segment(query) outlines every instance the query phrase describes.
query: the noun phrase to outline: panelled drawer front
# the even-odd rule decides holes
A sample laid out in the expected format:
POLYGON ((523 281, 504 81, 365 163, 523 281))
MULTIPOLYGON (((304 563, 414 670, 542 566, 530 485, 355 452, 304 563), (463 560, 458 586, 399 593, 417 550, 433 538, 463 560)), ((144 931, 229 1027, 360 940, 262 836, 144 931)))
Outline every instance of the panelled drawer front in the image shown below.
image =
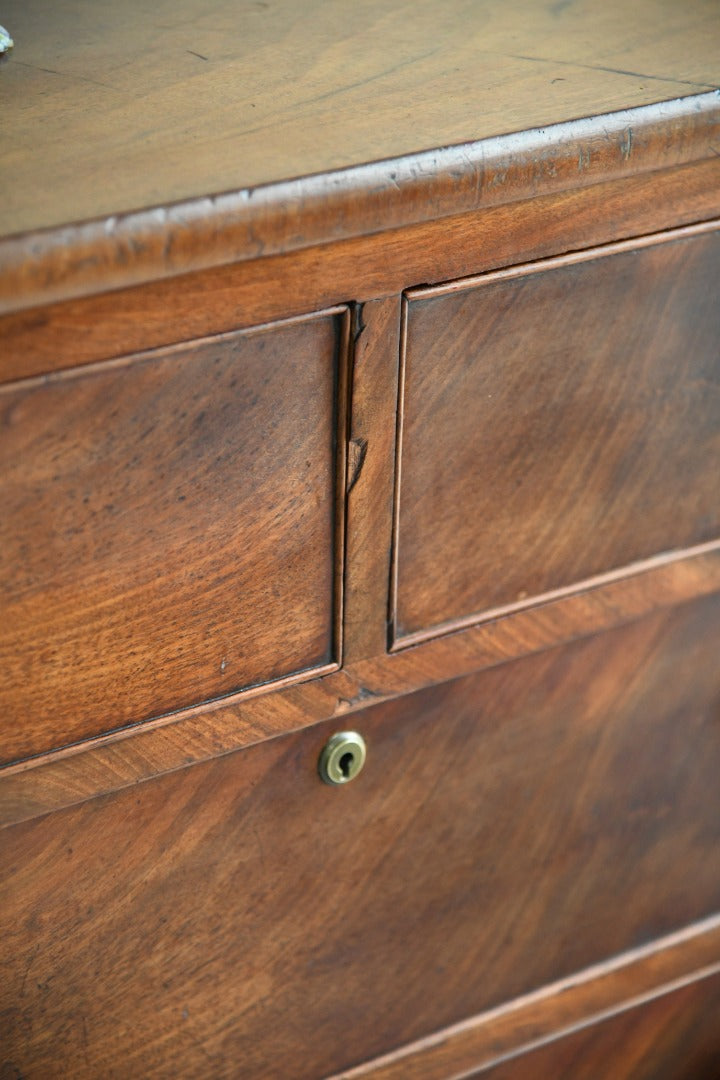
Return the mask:
POLYGON ((717 1080, 720 1073, 720 974, 715 974, 567 1034, 545 1045, 499 1064, 471 1074, 481 1080, 627 1080, 717 1080))
POLYGON ((401 459, 396 538, 395 640, 400 644, 505 609, 660 554, 718 539, 720 525, 720 233, 712 232, 631 249, 627 245, 505 271, 466 283, 411 292, 407 300, 401 459))
POLYGON ((717 663, 720 597, 642 621, 293 734, 1 832, 6 897, 0 904, 6 971, 0 989, 6 1060, 27 1077, 116 1075, 315 1078, 333 1073, 720 910, 719 693, 717 663), (328 737, 342 727, 356 727, 369 747, 364 771, 346 787, 326 787, 317 776, 317 760, 328 737))
POLYGON ((339 567, 337 488, 338 387, 344 313, 340 311, 189 343, 0 388, 0 666, 0 760, 17 758, 336 660, 336 578, 339 567))

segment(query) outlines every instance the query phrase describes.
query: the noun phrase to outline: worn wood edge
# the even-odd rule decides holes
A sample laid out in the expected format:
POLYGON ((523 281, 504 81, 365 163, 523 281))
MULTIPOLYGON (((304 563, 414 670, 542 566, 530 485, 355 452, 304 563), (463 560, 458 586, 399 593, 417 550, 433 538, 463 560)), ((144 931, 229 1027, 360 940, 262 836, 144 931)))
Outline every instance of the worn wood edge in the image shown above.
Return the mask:
POLYGON ((245 693, 189 709, 0 769, 0 829, 149 780, 330 719, 341 721, 363 708, 618 627, 669 608, 720 592, 720 549, 662 564, 646 571, 394 653, 363 660, 321 677, 299 680, 272 692, 245 693))
POLYGON ((331 1080, 359 1080, 364 1076, 377 1080, 402 1080, 411 1075, 419 1080, 458 1080, 519 1055, 720 972, 720 915, 715 915, 558 981, 339 1074, 331 1080))
POLYGON ((0 317, 0 382, 4 383, 233 330, 244 329, 354 300, 364 302, 398 295, 419 283, 442 283, 605 244, 653 234, 659 223, 666 230, 717 219, 720 208, 720 155, 705 160, 657 172, 646 173, 378 233, 161 280, 157 282, 11 313, 0 317), (619 213, 619 225, 610 224, 619 213), (588 207, 595 209, 588 220, 588 207))
POLYGON ((720 89, 657 103, 422 152, 327 173, 197 198, 45 230, 7 236, 0 240, 0 314, 170 277, 188 272, 281 253, 597 183, 619 177, 692 163, 716 155, 712 144, 720 135, 720 89))

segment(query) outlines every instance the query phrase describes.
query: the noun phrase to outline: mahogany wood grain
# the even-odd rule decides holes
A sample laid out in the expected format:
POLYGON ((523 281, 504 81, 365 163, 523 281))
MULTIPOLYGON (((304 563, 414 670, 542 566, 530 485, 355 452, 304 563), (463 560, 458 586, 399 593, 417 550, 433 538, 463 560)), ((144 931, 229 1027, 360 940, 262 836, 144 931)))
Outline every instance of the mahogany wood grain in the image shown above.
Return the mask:
MULTIPOLYGON (((446 1028, 388 1054, 340 1074, 336 1080, 361 1080, 367 1077, 376 1080, 445 1080, 449 1077, 466 1077, 500 1062, 608 1018, 705 979, 713 979, 720 968, 720 916, 715 916, 639 948, 619 955, 476 1016, 446 1028)), ((695 1019, 702 1019, 708 983, 698 988, 700 1000, 695 1019)), ((606 1057, 588 1056, 584 1063, 598 1068, 606 1057)), ((552 1071, 547 1080, 555 1080, 552 1071)))
POLYGON ((0 523, 1 756, 7 762, 257 684, 338 663, 344 485, 343 392, 346 316, 338 310, 320 316, 211 339, 4 387, 0 394, 3 514, 0 523))
POLYGON ((687 237, 673 234, 562 257, 434 289, 411 291, 406 309, 395 557, 395 641, 401 645, 497 610, 537 602, 537 598, 657 554, 712 540, 720 536, 720 393, 717 344, 720 339, 720 231, 687 237))
POLYGON ((686 226, 720 216, 720 157, 713 156, 710 161, 657 173, 636 176, 410 227, 183 276, 141 287, 107 293, 94 297, 15 312, 0 319, 0 382, 103 359, 132 351, 253 325, 338 304, 398 294, 412 285, 435 283, 627 237, 651 233, 659 227, 686 226))
POLYGON ((380 702, 552 647, 615 627, 690 600, 720 592, 720 547, 654 565, 638 573, 472 627, 392 654, 357 661, 334 673, 306 682, 298 682, 270 692, 262 688, 89 740, 0 770, 0 828, 60 809, 238 749, 331 718, 348 725, 356 712, 371 702, 380 702))
POLYGON ((71 9, 34 0, 8 0, 3 13, 17 42, 2 71, 4 118, 0 220, 3 297, 15 306, 107 288, 471 209, 478 205, 711 156, 720 118, 718 103, 717 21, 712 0, 688 0, 679 8, 653 0, 638 0, 632 5, 519 1, 502 4, 465 0, 365 3, 359 20, 349 0, 312 0, 300 11, 293 0, 280 0, 269 7, 223 0, 210 11, 198 0, 164 0, 150 9, 139 0, 118 7, 107 0, 78 0, 71 9))
POLYGON ((594 1076, 605 1066, 619 1077, 700 1073, 714 1044, 720 964, 719 768, 720 519, 717 500, 720 183, 720 24, 715 0, 607 0, 348 1, 145 0, 7 0, 2 15, 17 43, 0 69, 3 127, 0 167, 0 731, 0 1077, 309 1077, 594 1076), (352 725, 367 737, 370 756, 359 780, 339 791, 320 783, 316 760, 329 734, 352 725), (491 423, 476 439, 487 377, 496 380, 491 423), (430 395, 416 385, 418 326, 423 340, 430 395), (405 513, 413 482, 422 513, 405 513), (408 520, 417 540, 405 564, 408 520))
POLYGON ((599 1067, 605 1076, 618 1080, 717 1080, 720 1070, 720 973, 697 981, 553 1041, 546 1045, 493 1067, 469 1074, 489 1080, 596 1080, 599 1067))
POLYGON ((326 724, 2 831, 2 928, 6 965, 0 993, 5 1061, 27 1077, 88 1076, 319 1076, 344 1068, 699 920, 719 908, 717 775, 720 767, 716 654, 720 601, 714 598, 368 710, 354 719, 370 747, 364 772, 348 788, 330 789, 316 775, 318 753, 337 723, 326 724))
POLYGON ((399 296, 366 303, 358 308, 355 327, 349 438, 346 523, 346 576, 344 620, 344 666, 365 658, 383 656, 387 646, 387 601, 391 559, 395 448, 401 303, 399 296))

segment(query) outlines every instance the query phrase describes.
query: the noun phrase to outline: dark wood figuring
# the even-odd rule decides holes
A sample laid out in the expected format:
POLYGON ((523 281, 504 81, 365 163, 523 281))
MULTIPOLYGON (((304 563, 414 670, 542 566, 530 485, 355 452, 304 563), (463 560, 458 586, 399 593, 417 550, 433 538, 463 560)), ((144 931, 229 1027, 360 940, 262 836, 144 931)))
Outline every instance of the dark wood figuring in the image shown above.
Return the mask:
POLYGON ((710 978, 696 982, 553 1041, 549 1044, 490 1068, 469 1074, 489 1080, 596 1080, 599 1071, 615 1080, 718 1080, 720 1068, 720 973, 710 978))
POLYGON ((337 723, 326 724, 2 831, 3 939, 8 963, 0 995, 6 1061, 25 1076, 197 1076, 324 1076, 700 919, 719 905, 717 784, 720 755, 716 664, 720 600, 716 597, 388 704, 369 708, 353 721, 369 742, 368 762, 362 775, 346 789, 329 789, 316 777, 317 754, 337 723))
POLYGON ((338 447, 347 318, 338 311, 251 332, 230 335, 6 387, 0 393, 1 477, 0 560, 1 756, 6 762, 247 687, 338 662, 342 522, 338 504, 344 489, 344 439, 338 447))
POLYGON ((679 550, 720 536, 720 388, 718 378, 720 232, 636 246, 632 243, 530 265, 437 290, 417 290, 409 293, 406 315, 396 546, 395 640, 402 644, 496 609, 508 608, 669 550, 679 550))

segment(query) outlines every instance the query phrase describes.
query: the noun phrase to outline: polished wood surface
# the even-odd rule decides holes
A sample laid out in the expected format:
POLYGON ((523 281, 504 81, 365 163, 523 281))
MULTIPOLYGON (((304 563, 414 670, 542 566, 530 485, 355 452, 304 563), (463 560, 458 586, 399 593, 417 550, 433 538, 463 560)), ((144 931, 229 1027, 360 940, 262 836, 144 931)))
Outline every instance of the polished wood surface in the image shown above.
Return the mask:
POLYGON ((1 171, 4 198, 0 207, 0 310, 11 310, 295 249, 671 166, 712 159, 720 131, 717 52, 718 26, 711 0, 689 0, 677 11, 658 0, 638 0, 629 12, 614 4, 473 0, 388 6, 372 0, 358 22, 348 0, 322 0, 299 9, 289 0, 266 7, 224 0, 209 13, 195 0, 146 9, 137 0, 119 10, 108 1, 75 3, 71 19, 63 7, 15 1, 3 17, 15 22, 16 46, 2 72, 6 125, 1 171), (207 54, 196 47, 207 36, 207 54))
POLYGON ((358 307, 355 321, 349 428, 346 527, 346 574, 344 600, 344 667, 366 658, 382 656, 386 652, 387 634, 386 619, 377 617, 386 607, 391 559, 396 417, 397 405, 401 300, 397 296, 369 302, 358 307))
MULTIPOLYGON (((609 959, 475 1016, 443 1029, 389 1053, 339 1074, 337 1080, 384 1080, 445 1080, 449 1077, 465 1077, 536 1048, 615 1015, 714 976, 720 971, 720 916, 716 916, 609 959)), ((698 987, 698 1019, 714 1017, 712 997, 707 1000, 706 991, 698 987)), ((588 1056, 583 1065, 598 1067, 606 1058, 588 1056)), ((555 1080, 552 1072, 544 1080, 555 1080)))
POLYGON ((385 705, 370 707, 353 721, 369 743, 366 768, 348 788, 330 789, 316 775, 317 756, 336 722, 312 728, 1 832, 5 969, 0 998, 5 1027, 5 1060, 26 1076, 112 1076, 118 1067, 147 1076, 235 1076, 285 1075, 319 1077, 361 1061, 705 917, 719 905, 717 785, 720 756, 715 663, 720 606, 717 597, 385 705))
POLYGON ((696 982, 553 1041, 546 1045, 498 1065, 470 1074, 488 1080, 596 1080, 599 1067, 605 1076, 618 1080, 717 1080, 720 1070, 720 973, 696 982))
POLYGON ((3 126, 0 162, 0 696, 0 1078, 218 1076, 447 1080, 447 1076, 658 1076, 694 1080, 713 1044, 720 951, 718 843, 720 572, 718 402, 720 163, 720 19, 716 1, 448 0, 448 4, 270 0, 128 0, 8 0, 0 15, 16 42, 0 69, 3 126), (328 788, 316 763, 328 736, 355 726, 369 741, 366 768, 348 788, 328 788))
POLYGON ((345 303, 349 297, 365 299, 394 296, 417 283, 439 283, 474 272, 482 272, 632 236, 651 234, 659 223, 702 231, 710 220, 720 218, 720 156, 709 161, 656 174, 638 176, 428 223, 235 265, 80 300, 18 311, 0 318, 0 382, 117 356, 121 353, 178 342, 345 303))
MULTIPOLYGON (((643 572, 481 624, 387 655, 358 660, 322 678, 295 682, 272 692, 263 687, 129 728, 5 767, 0 774, 0 827, 28 819, 145 781, 332 717, 346 726, 353 723, 353 715, 370 703, 391 700, 427 686, 432 686, 634 621, 645 615, 720 592, 720 544, 709 549, 652 566, 643 572)), ((353 649, 366 645, 371 633, 381 634, 386 622, 382 620, 353 641, 353 649)), ((375 553, 365 567, 354 570, 358 578, 378 567, 375 553)))
POLYGON ((720 394, 717 381, 717 344, 720 339, 720 231, 700 235, 660 238, 645 246, 635 242, 564 257, 437 289, 411 291, 406 311, 395 561, 395 638, 401 644, 499 609, 536 602, 537 598, 660 553, 709 541, 720 534, 717 463, 720 456, 720 394))
POLYGON ((45 230, 0 238, 0 313, 171 277, 188 272, 304 249, 485 208, 688 165, 713 162, 720 131, 720 100, 714 92, 462 145, 277 184, 45 230))
POLYGON ((260 683, 337 663, 341 518, 337 501, 344 496, 344 442, 338 455, 345 316, 340 312, 194 343, 5 387, 0 393, 0 501, 0 667, 0 757, 7 762, 260 683))
POLYGON ((349 0, 314 0, 300 8, 291 0, 264 4, 222 0, 209 8, 199 0, 160 0, 151 7, 137 0, 119 6, 107 0, 76 0, 71 9, 37 0, 6 0, 2 16, 16 43, 3 69, 3 198, 0 234, 34 230, 312 174, 712 90, 718 79, 718 14, 713 0, 693 0, 678 8, 653 0, 639 0, 630 8, 581 0, 571 4, 453 0, 440 7, 430 0, 392 5, 375 0, 364 4, 361 20, 349 0))

